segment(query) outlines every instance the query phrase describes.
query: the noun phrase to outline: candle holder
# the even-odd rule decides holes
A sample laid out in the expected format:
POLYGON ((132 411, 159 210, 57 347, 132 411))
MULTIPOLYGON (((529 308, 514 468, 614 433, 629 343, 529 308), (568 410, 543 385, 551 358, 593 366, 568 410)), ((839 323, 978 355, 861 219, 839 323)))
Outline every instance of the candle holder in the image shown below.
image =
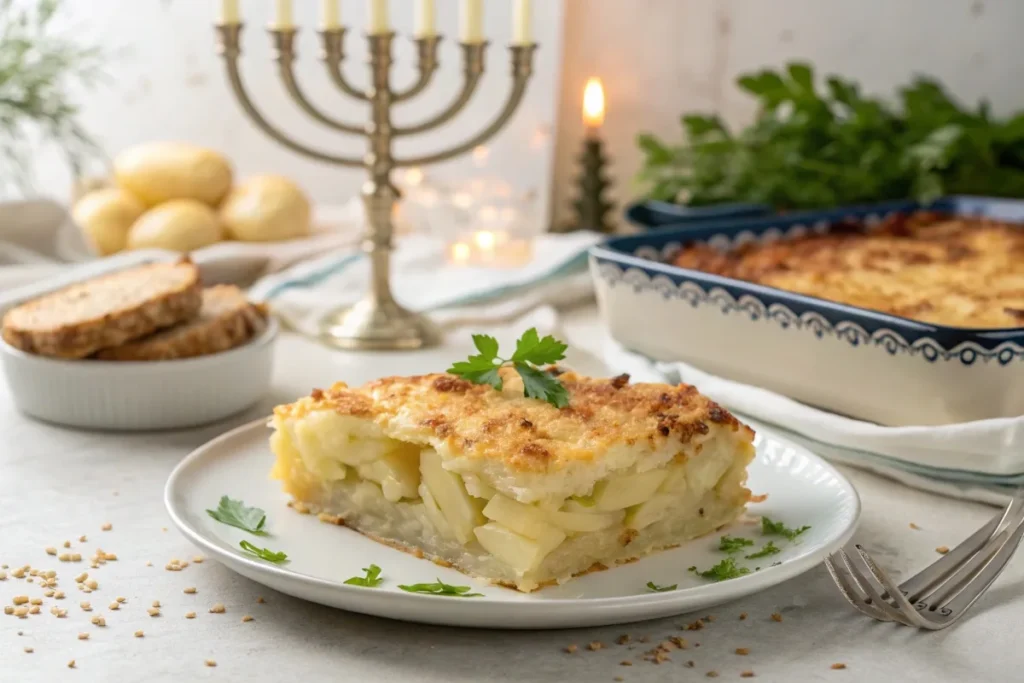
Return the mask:
POLYGON ((591 230, 604 233, 614 232, 614 227, 609 221, 609 215, 615 204, 605 198, 605 192, 610 188, 612 183, 605 172, 608 165, 608 159, 604 152, 601 140, 596 135, 585 138, 583 150, 579 158, 581 170, 576 180, 577 195, 572 204, 574 211, 573 218, 558 231, 565 232, 576 230, 591 230))
POLYGON ((395 158, 391 152, 395 138, 423 133, 446 123, 464 108, 476 90, 483 72, 487 43, 462 43, 464 79, 460 92, 447 108, 419 123, 402 127, 391 123, 392 105, 412 99, 429 85, 438 68, 438 36, 417 37, 418 79, 408 88, 398 91, 391 86, 392 44, 395 33, 367 34, 370 86, 364 91, 352 85, 343 74, 345 28, 322 29, 320 56, 334 84, 345 94, 370 105, 369 121, 361 126, 340 121, 322 112, 303 94, 294 73, 296 28, 269 28, 279 75, 292 99, 307 114, 322 125, 346 133, 364 135, 369 146, 363 158, 341 156, 308 147, 291 139, 263 117, 247 94, 239 70, 241 23, 217 23, 218 52, 223 56, 233 93, 250 119, 267 135, 290 150, 313 159, 345 167, 363 167, 369 176, 362 189, 369 229, 362 245, 370 260, 371 275, 368 292, 356 305, 328 313, 320 322, 320 338, 331 345, 354 350, 385 349, 416 349, 440 342, 439 329, 425 317, 403 308, 393 297, 390 285, 390 259, 393 231, 392 216, 401 194, 392 182, 391 173, 397 167, 424 166, 464 154, 492 137, 505 125, 520 104, 531 76, 535 43, 511 45, 512 87, 503 106, 492 123, 464 142, 449 149, 417 157, 395 158))

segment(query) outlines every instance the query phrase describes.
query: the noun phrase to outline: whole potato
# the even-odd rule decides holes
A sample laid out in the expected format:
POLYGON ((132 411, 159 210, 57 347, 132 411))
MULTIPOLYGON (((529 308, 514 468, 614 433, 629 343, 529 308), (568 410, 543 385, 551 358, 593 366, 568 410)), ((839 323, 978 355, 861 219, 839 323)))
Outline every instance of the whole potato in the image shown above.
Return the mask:
POLYGON ((139 145, 125 150, 115 158, 113 165, 115 178, 118 185, 132 193, 149 207, 174 199, 193 199, 215 207, 229 190, 232 182, 232 169, 226 158, 214 151, 185 143, 169 142, 156 142, 139 145))
POLYGON ((188 252, 220 241, 223 236, 222 227, 214 210, 204 203, 190 199, 180 199, 169 201, 152 208, 141 216, 130 229, 128 236, 128 245, 129 249, 158 248, 184 252, 188 252))
POLYGON ((87 193, 73 207, 72 216, 87 238, 101 255, 110 255, 126 248, 130 228, 146 210, 145 206, 133 196, 123 190, 116 188, 104 188, 87 193))
POLYGON ((302 190, 289 180, 279 176, 268 175, 249 178, 232 189, 222 205, 220 214, 228 237, 236 240, 254 242, 279 241, 304 237, 310 235, 310 204, 302 190))

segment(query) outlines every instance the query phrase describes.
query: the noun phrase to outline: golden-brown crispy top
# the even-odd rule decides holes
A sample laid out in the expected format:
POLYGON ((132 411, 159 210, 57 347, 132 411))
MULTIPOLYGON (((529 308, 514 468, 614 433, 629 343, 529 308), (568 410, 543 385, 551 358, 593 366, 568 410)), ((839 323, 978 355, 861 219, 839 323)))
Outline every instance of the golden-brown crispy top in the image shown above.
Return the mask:
POLYGON ((910 216, 892 216, 868 233, 854 227, 825 235, 812 235, 765 244, 748 244, 727 253, 702 244, 686 246, 673 260, 676 265, 935 324, 969 328, 1004 328, 1024 326, 1024 228, 985 219, 943 217, 935 213, 919 212, 910 216))
POLYGON ((383 378, 354 389, 340 382, 326 391, 314 390, 309 398, 275 409, 276 416, 298 418, 314 410, 332 409, 340 413, 374 420, 393 438, 445 444, 450 453, 500 459, 511 469, 545 471, 573 461, 599 458, 612 446, 640 446, 654 450, 673 440, 683 445, 716 429, 728 429, 747 442, 754 434, 730 413, 688 385, 630 384, 628 374, 609 379, 595 379, 564 371, 559 377, 570 395, 569 405, 561 410, 544 401, 524 397, 520 378, 512 369, 500 370, 506 386, 500 391, 447 374, 383 378))

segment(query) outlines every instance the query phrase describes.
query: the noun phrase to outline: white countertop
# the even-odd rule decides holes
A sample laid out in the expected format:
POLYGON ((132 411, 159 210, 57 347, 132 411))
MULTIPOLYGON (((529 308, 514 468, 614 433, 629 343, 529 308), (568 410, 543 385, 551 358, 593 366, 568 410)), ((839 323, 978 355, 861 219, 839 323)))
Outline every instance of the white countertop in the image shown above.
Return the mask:
MULTIPOLYGON (((551 632, 490 632, 404 624, 330 609, 269 591, 209 560, 174 573, 163 568, 171 558, 192 559, 196 552, 170 525, 162 504, 163 484, 172 467, 190 450, 227 429, 265 414, 269 407, 339 378, 354 383, 376 376, 437 369, 438 355, 420 354, 349 354, 325 349, 288 334, 278 344, 273 394, 257 408, 226 423, 190 431, 138 434, 80 432, 39 423, 18 415, 3 384, 0 390, 0 563, 56 570, 65 600, 45 599, 40 614, 24 619, 0 614, 0 678, 1 682, 243 680, 259 683, 283 681, 429 682, 542 681, 671 681, 701 678, 711 669, 730 681, 749 669, 762 681, 1004 681, 1019 676, 1024 657, 1015 629, 1024 619, 1024 562, 1018 557, 964 622, 944 632, 931 633, 870 621, 845 604, 823 567, 757 595, 711 611, 716 620, 701 631, 685 633, 692 648, 672 654, 673 661, 657 665, 642 660, 643 647, 614 645, 620 633, 660 641, 702 614, 618 627, 551 632), (64 564, 44 551, 67 540, 87 561, 64 564), (97 580, 100 587, 88 596, 76 589, 73 577, 84 570, 97 580), (119 559, 91 571, 87 560, 99 546, 119 559), (159 599, 163 615, 151 618, 145 611, 159 599), (118 595, 128 599, 116 612, 107 607, 118 595), (68 610, 66 619, 49 614, 53 604, 68 610), (209 614, 211 604, 224 603, 225 614, 209 614), (589 652, 583 645, 596 640, 606 648, 589 652), (88 623, 99 614, 107 620, 103 628, 88 623), (572 642, 581 646, 572 656, 562 650, 572 642), (82 599, 92 602, 92 613, 78 607, 82 599), (769 619, 773 611, 784 615, 781 624, 769 619), (750 648, 749 656, 735 655, 737 647, 750 648), (831 670, 836 662, 846 663, 846 671, 831 670), (182 593, 189 585, 198 588, 194 596, 182 593)), ((866 473, 846 470, 863 498, 864 516, 856 538, 897 578, 937 559, 936 546, 956 544, 990 517, 995 509, 910 490, 866 473)), ((601 331, 589 306, 566 317, 567 334, 575 345, 598 349, 601 331)), ((43 596, 41 588, 10 577, 0 583, 0 604, 8 605, 15 595, 43 596)))

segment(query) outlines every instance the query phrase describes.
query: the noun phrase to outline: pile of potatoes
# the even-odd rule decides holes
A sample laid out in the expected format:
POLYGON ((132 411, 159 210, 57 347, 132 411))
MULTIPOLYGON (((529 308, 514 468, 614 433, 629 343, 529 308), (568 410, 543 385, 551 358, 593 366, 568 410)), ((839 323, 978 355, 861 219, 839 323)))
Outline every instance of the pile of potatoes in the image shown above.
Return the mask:
POLYGON ((176 142, 153 142, 130 148, 116 157, 113 166, 113 185, 90 191, 76 202, 72 210, 73 217, 100 254, 107 255, 130 249, 157 248, 187 252, 226 240, 261 242, 289 240, 308 236, 310 232, 310 204, 303 192, 288 179, 274 175, 255 176, 233 185, 232 166, 223 156, 209 149, 176 142))

